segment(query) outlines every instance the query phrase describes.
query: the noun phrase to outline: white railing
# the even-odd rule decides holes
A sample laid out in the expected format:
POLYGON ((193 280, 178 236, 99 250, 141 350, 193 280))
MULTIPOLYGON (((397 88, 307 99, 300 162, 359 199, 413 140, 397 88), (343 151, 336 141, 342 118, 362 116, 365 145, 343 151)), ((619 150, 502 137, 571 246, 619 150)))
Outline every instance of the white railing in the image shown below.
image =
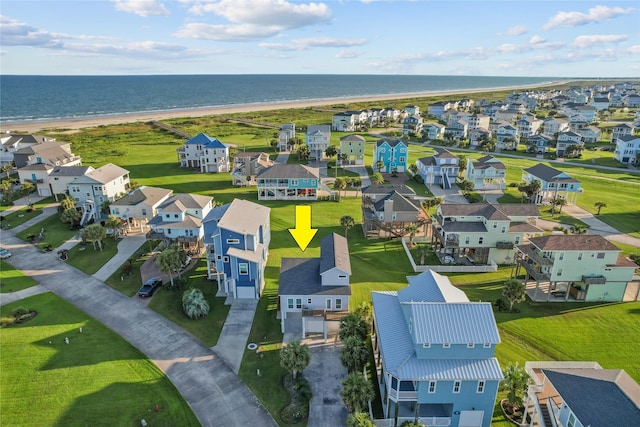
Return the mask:
MULTIPOLYGON (((447 417, 418 417, 417 420, 425 426, 428 427, 446 427, 451 425, 451 418, 447 417)), ((377 427, 393 427, 395 422, 394 418, 389 418, 387 419, 378 419, 374 420, 377 427)), ((397 425, 400 426, 404 422, 408 421, 413 422, 417 419, 414 417, 398 417, 397 421, 397 425)))
POLYGON ((476 265, 472 266, 450 265, 417 265, 414 260, 412 255, 407 245, 406 238, 402 237, 401 242, 406 254, 412 266, 414 272, 423 272, 429 269, 436 272, 465 272, 469 273, 494 272, 498 270, 498 265, 491 259, 489 265, 476 265))
POLYGON ((407 400, 416 400, 417 398, 417 391, 400 391, 390 388, 389 391, 389 396, 393 398, 398 401, 407 400))

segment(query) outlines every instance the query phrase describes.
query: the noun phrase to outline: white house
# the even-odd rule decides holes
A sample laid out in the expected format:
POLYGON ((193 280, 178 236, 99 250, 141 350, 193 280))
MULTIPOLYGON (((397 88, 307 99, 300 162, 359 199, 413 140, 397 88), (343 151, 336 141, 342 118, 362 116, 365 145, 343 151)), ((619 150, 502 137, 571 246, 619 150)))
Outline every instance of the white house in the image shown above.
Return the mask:
POLYGON ((289 151, 295 140, 295 123, 284 123, 280 128, 278 133, 279 137, 278 142, 278 146, 280 151, 289 151))
POLYGON ((615 139, 616 148, 614 154, 615 158, 620 162, 626 164, 637 164, 640 160, 640 137, 631 135, 624 135, 615 139))
POLYGON ((111 214, 121 219, 127 226, 130 231, 132 226, 139 227, 140 231, 143 231, 145 226, 152 218, 158 214, 158 206, 162 205, 173 193, 173 190, 155 187, 142 186, 135 189, 125 196, 111 203, 109 207, 111 214))
POLYGON ((204 173, 211 173, 230 172, 229 147, 217 139, 210 137, 203 133, 201 133, 188 141, 181 147, 176 150, 178 154, 181 167, 197 168, 204 173))
POLYGON ((331 133, 331 129, 330 125, 315 125, 307 127, 306 138, 306 144, 309 148, 311 152, 309 158, 320 160, 324 157, 324 151, 330 146, 331 133))
POLYGON ((474 183, 474 189, 479 190, 500 189, 502 190, 506 188, 506 169, 504 164, 492 156, 488 155, 482 157, 475 161, 469 158, 467 161, 467 167, 465 171, 465 178, 474 183))

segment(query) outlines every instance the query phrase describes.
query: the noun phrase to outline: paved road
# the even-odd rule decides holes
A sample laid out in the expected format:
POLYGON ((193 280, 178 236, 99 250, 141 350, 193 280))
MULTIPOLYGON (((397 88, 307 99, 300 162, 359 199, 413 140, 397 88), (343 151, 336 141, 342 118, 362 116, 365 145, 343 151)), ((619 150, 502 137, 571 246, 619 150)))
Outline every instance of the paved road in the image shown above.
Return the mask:
MULTIPOLYGON (((110 328, 148 356, 169 378, 188 403, 203 426, 245 426, 249 425, 276 426, 275 421, 249 389, 215 353, 176 325, 131 299, 107 286, 102 282, 58 260, 55 252, 43 253, 9 233, 3 233, 3 246, 7 246, 13 253, 12 264, 37 281, 42 286, 78 307, 110 328)), ((4 295, 0 301, 6 301, 4 295)))

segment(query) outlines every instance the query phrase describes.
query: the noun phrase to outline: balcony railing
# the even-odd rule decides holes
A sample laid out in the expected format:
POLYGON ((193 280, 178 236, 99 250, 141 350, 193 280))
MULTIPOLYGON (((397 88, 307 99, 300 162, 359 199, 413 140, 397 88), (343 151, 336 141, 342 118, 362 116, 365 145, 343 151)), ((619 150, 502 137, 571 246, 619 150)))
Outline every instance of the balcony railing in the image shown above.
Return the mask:
POLYGON ((512 242, 497 242, 496 244, 496 248, 499 249, 513 249, 514 247, 514 243, 512 242))
POLYGON ((407 401, 416 400, 417 398, 417 391, 400 391, 389 388, 389 395, 393 400, 398 401, 407 401))
POLYGON ((549 266, 553 265, 553 261, 552 259, 540 256, 536 251, 532 249, 531 245, 522 245, 517 248, 521 253, 530 259, 535 263, 540 265, 549 266))
POLYGON ((585 285, 598 284, 605 284, 607 279, 603 276, 584 276, 583 274, 582 279, 582 283, 583 281, 585 285))

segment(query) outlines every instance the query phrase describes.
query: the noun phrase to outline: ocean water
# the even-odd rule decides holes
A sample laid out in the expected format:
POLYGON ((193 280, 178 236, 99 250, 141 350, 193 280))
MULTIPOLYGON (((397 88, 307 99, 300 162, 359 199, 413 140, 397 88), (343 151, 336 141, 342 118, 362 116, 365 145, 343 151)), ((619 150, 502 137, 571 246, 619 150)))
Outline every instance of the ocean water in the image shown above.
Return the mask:
POLYGON ((550 77, 427 76, 367 75, 164 75, 142 76, 32 76, 0 75, 0 123, 9 123, 130 114, 136 113, 204 108, 208 107, 333 98, 473 89, 535 85, 563 79, 550 77))

